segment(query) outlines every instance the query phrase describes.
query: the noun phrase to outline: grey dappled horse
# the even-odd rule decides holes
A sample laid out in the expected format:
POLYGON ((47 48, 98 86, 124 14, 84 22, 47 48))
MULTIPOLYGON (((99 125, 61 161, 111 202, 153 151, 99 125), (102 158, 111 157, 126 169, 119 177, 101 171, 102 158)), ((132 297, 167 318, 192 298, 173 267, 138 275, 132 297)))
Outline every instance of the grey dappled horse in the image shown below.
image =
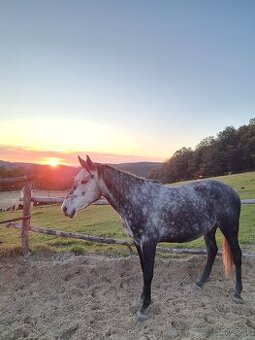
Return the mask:
POLYGON ((242 302, 241 293, 242 289, 241 272, 241 251, 238 241, 239 218, 240 212, 240 198, 232 188, 222 183, 211 180, 205 180, 177 186, 165 186, 155 182, 144 179, 99 163, 93 163, 87 155, 86 161, 78 157, 82 168, 75 179, 73 188, 63 202, 62 209, 66 216, 73 217, 76 213, 85 208, 102 196, 104 196, 121 217, 124 227, 133 239, 138 251, 142 267, 144 283, 141 299, 141 306, 138 313, 138 318, 143 321, 146 317, 146 311, 151 301, 151 283, 153 274, 156 245, 160 242, 187 242, 203 236, 207 247, 207 262, 203 273, 196 285, 200 288, 207 281, 218 249, 215 240, 215 233, 218 226, 224 235, 223 250, 223 257, 226 273, 231 272, 234 262, 236 269, 236 283, 234 299, 238 302, 242 302))

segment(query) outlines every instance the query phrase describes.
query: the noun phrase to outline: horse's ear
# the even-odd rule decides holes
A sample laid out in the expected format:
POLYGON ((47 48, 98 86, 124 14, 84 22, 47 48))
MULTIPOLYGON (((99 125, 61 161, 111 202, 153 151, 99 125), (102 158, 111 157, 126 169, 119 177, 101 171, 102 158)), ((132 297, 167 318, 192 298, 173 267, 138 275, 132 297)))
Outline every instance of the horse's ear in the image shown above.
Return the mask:
POLYGON ((94 170, 95 169, 95 165, 94 164, 91 160, 87 154, 86 159, 86 163, 89 169, 90 170, 94 170))
POLYGON ((85 160, 83 160, 78 154, 78 159, 80 163, 80 164, 83 168, 87 169, 87 165, 85 160))
POLYGON ((87 155, 87 157, 86 161, 84 160, 79 156, 78 157, 79 161, 82 167, 85 168, 92 178, 95 176, 90 172, 93 171, 95 169, 95 165, 94 164, 90 159, 87 155))

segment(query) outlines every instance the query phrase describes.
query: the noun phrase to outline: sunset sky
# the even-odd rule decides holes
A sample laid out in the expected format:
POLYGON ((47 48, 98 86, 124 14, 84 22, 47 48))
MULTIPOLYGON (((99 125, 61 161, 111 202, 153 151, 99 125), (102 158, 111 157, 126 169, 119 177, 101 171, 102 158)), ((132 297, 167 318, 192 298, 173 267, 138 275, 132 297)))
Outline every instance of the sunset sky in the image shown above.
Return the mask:
POLYGON ((60 0, 13 0, 1 1, 0 22, 0 159, 10 161, 49 163, 53 160, 65 164, 77 164, 76 154, 84 155, 89 154, 95 161, 116 163, 141 160, 162 161, 168 159, 181 146, 194 147, 205 137, 216 134, 228 125, 240 126, 248 123, 250 118, 255 117, 255 1, 218 0, 166 0, 113 0, 60 0))

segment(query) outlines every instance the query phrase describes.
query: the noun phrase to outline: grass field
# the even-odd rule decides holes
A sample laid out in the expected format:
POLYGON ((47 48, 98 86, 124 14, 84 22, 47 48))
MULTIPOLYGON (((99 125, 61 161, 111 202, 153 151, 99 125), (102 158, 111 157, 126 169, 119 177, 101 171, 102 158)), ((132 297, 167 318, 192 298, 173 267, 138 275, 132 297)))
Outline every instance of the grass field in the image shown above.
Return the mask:
MULTIPOLYGON (((49 227, 65 231, 70 231, 105 237, 120 239, 129 239, 121 225, 119 217, 115 211, 109 206, 91 206, 82 212, 74 219, 67 219, 60 210, 59 204, 53 206, 45 206, 32 209, 32 215, 31 224, 37 226, 49 227)), ((128 254, 130 253, 127 247, 112 245, 102 245, 97 243, 57 237, 34 233, 30 232, 30 247, 31 251, 63 252, 70 251, 79 254, 86 251, 128 254)), ((243 205, 241 214, 240 241, 243 248, 249 249, 255 249, 255 205, 243 205)), ((255 172, 241 174, 215 178, 230 185, 236 189, 242 198, 255 198, 255 172)), ((0 254, 7 254, 21 251, 20 231, 6 228, 4 225, 0 225, 0 254)), ((203 237, 197 240, 186 244, 164 244, 164 246, 192 248, 204 248, 204 244, 203 237)), ((0 221, 6 219, 13 218, 21 216, 22 211, 16 211, 12 212, 0 212, 0 221)), ((218 245, 221 246, 221 233, 217 232, 218 245)))

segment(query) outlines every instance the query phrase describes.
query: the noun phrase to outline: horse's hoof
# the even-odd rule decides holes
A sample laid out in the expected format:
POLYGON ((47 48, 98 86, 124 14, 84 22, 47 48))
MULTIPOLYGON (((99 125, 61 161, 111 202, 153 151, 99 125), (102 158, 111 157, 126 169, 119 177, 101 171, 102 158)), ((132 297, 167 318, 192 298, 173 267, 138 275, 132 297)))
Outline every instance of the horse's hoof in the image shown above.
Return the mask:
POLYGON ((193 283, 195 284, 191 285, 191 294, 195 296, 198 296, 199 295, 201 290, 202 290, 202 286, 197 284, 198 283, 193 283))
POLYGON ((244 302, 244 301, 240 295, 235 293, 233 297, 233 301, 238 304, 243 304, 244 302))
POLYGON ((194 284, 194 288, 200 290, 203 288, 203 284, 199 282, 197 282, 194 284))
POLYGON ((137 317, 138 321, 142 322, 148 319, 148 315, 146 313, 139 310, 137 314, 137 317))

